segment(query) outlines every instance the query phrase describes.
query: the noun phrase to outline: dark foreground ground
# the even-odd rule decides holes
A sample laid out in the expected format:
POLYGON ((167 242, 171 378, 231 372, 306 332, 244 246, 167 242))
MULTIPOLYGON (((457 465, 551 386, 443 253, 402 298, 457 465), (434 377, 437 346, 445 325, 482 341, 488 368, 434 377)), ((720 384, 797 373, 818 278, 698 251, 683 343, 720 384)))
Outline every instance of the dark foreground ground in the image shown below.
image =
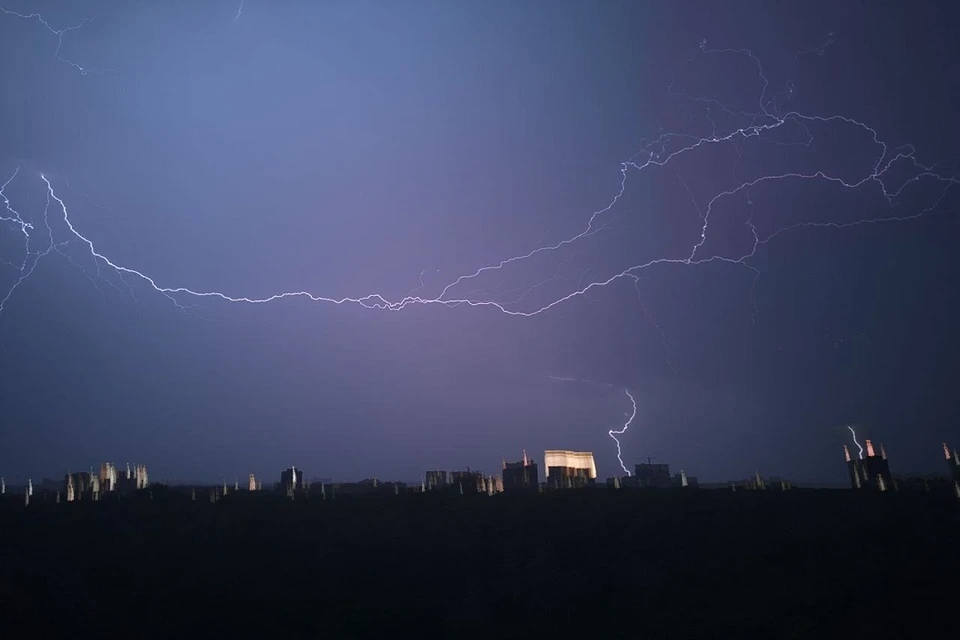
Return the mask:
POLYGON ((953 495, 797 490, 781 494, 743 491, 570 492, 526 498, 417 495, 295 503, 265 496, 251 502, 241 493, 214 504, 157 490, 153 494, 116 502, 23 505, 11 499, 0 505, 0 638, 94 637, 93 632, 124 638, 249 637, 273 638, 440 637, 760 638, 889 637, 953 636, 960 584, 960 502, 953 495))

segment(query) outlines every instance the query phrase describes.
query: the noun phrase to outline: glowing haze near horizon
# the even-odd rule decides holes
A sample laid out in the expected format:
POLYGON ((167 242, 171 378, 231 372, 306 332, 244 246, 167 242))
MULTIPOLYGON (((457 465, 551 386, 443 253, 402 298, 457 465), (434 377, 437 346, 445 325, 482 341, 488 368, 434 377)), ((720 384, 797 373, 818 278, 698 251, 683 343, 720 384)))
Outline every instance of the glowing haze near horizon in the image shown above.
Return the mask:
POLYGON ((601 479, 650 456, 705 479, 745 478, 754 471, 812 480, 843 479, 842 448, 851 431, 884 443, 897 470, 934 469, 960 413, 949 400, 958 347, 949 320, 956 308, 957 133, 950 106, 957 93, 948 9, 911 4, 861 15, 853 7, 807 4, 778 9, 631 3, 588 9, 576 3, 529 3, 521 7, 464 3, 370 4, 158 3, 6 5, 0 15, 4 102, 0 134, 0 392, 4 440, 0 476, 41 478, 110 460, 147 463, 152 477, 214 480, 257 473, 268 479, 292 463, 312 477, 417 479, 425 468, 498 468, 500 459, 552 448, 594 451, 601 479))

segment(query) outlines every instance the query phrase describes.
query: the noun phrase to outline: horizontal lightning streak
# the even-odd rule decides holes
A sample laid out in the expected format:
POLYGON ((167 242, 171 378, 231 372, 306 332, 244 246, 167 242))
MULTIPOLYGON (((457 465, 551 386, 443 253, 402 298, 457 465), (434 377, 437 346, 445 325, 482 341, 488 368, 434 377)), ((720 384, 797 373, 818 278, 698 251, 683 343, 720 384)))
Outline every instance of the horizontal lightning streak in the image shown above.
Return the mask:
MULTIPOLYGON (((413 305, 488 307, 511 316, 532 318, 568 301, 629 277, 636 284, 639 273, 656 265, 694 266, 723 263, 740 266, 752 272, 751 298, 760 272, 748 262, 759 248, 787 231, 808 227, 841 229, 865 224, 912 220, 935 212, 959 177, 938 172, 937 165, 925 166, 916 161, 913 146, 902 147, 892 154, 875 129, 853 118, 841 115, 806 115, 794 110, 780 113, 778 100, 792 95, 792 87, 767 100, 768 81, 758 58, 748 49, 707 49, 704 41, 684 64, 692 63, 698 51, 703 55, 732 54, 749 58, 762 82, 757 113, 742 113, 751 118, 750 123, 719 134, 715 125, 709 137, 678 133, 663 133, 622 164, 619 189, 606 206, 592 213, 582 231, 557 242, 537 247, 528 252, 507 258, 453 278, 433 297, 422 295, 424 270, 421 274, 420 286, 396 300, 376 292, 361 296, 330 297, 303 290, 282 292, 263 297, 233 295, 217 290, 198 290, 180 286, 163 286, 153 276, 115 262, 97 249, 94 243, 74 226, 64 200, 57 196, 49 179, 41 174, 47 190, 47 202, 56 201, 71 237, 67 242, 56 243, 50 230, 49 247, 42 252, 29 249, 33 226, 14 211, 3 191, 19 173, 19 168, 0 190, 7 211, 0 220, 13 225, 24 236, 25 258, 19 269, 20 275, 0 303, 0 311, 17 288, 29 277, 39 260, 70 241, 85 245, 97 267, 97 279, 101 278, 100 265, 111 268, 126 285, 123 275, 136 276, 183 311, 193 305, 184 305, 182 298, 213 299, 231 303, 264 304, 288 298, 303 298, 336 305, 354 304, 369 309, 399 311, 413 305), (615 207, 626 191, 629 176, 668 166, 679 158, 709 146, 731 144, 768 134, 788 123, 798 124, 808 132, 807 146, 812 139, 807 126, 814 123, 842 123, 867 132, 878 149, 876 162, 858 180, 847 180, 821 171, 780 173, 760 176, 715 194, 700 213, 702 226, 689 251, 679 255, 658 257, 582 284, 586 271, 573 290, 531 309, 516 308, 531 291, 556 280, 560 273, 527 287, 510 301, 474 296, 483 289, 459 296, 452 293, 459 284, 532 258, 556 251, 603 231, 611 223, 599 220, 615 207), (864 219, 850 222, 798 222, 781 228, 762 238, 757 235, 752 213, 747 223, 754 237, 750 250, 740 256, 702 255, 707 239, 713 210, 718 202, 746 193, 749 202, 749 188, 765 183, 792 180, 829 182, 853 190, 875 183, 890 203, 909 185, 930 179, 944 186, 936 203, 914 214, 864 219), (892 165, 902 161, 910 162, 918 173, 892 191, 883 178, 892 165)), ((88 19, 73 27, 57 30, 38 14, 22 14, 2 9, 3 13, 25 19, 35 19, 58 38, 56 57, 86 75, 88 69, 59 55, 64 34, 85 25, 88 19)), ((712 106, 726 108, 714 99, 675 93, 672 81, 667 91, 712 106)), ((823 53, 825 46, 799 53, 823 53)), ((668 351, 664 333, 657 327, 668 351)), ((693 192, 683 183, 694 203, 693 192)))

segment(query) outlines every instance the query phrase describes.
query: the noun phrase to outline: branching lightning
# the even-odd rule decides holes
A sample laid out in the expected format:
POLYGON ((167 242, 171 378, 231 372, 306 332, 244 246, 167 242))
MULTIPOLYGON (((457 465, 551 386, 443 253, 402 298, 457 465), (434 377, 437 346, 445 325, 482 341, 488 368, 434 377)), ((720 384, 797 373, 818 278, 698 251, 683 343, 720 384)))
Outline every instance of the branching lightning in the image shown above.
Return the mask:
POLYGON ((79 30, 86 24, 94 20, 91 18, 84 18, 76 25, 59 29, 54 28, 41 14, 37 13, 23 14, 0 7, 0 12, 6 15, 15 17, 26 20, 35 20, 57 38, 57 45, 54 54, 59 61, 72 67, 78 71, 81 75, 87 75, 91 73, 95 75, 99 75, 107 73, 120 73, 115 69, 93 69, 79 62, 62 57, 61 53, 64 43, 63 39, 66 34, 70 32, 79 30))
MULTIPOLYGON (((46 188, 47 208, 55 203, 66 229, 66 239, 57 239, 44 211, 44 227, 48 235, 46 249, 38 250, 32 246, 37 229, 14 209, 4 191, 20 173, 18 168, 0 190, 6 208, 0 221, 22 238, 24 260, 3 260, 19 272, 0 301, 0 311, 33 272, 38 262, 54 251, 74 260, 60 248, 72 243, 83 247, 97 267, 97 275, 87 274, 96 283, 103 278, 101 269, 113 271, 129 289, 127 276, 137 278, 182 310, 194 306, 186 301, 218 300, 229 303, 265 304, 287 298, 302 298, 335 305, 357 305, 370 310, 400 311, 412 305, 487 307, 510 316, 529 317, 540 315, 564 303, 622 281, 632 282, 644 313, 657 330, 673 369, 665 331, 653 320, 643 302, 638 285, 641 274, 656 265, 689 267, 723 263, 749 271, 751 299, 761 273, 751 262, 759 248, 792 231, 805 228, 843 229, 870 224, 908 221, 947 210, 940 208, 959 176, 942 168, 942 163, 927 165, 919 163, 912 145, 891 149, 874 128, 850 116, 807 114, 786 108, 796 91, 789 79, 783 90, 768 96, 769 82, 759 59, 750 50, 709 49, 703 41, 680 68, 706 56, 734 55, 747 59, 755 68, 762 86, 754 111, 730 109, 713 98, 678 91, 672 81, 667 92, 704 106, 711 126, 709 133, 662 132, 621 165, 619 187, 608 203, 590 215, 581 231, 551 244, 541 244, 528 252, 498 260, 447 280, 434 296, 426 295, 422 271, 419 286, 398 299, 379 293, 340 297, 331 297, 307 291, 282 291, 262 298, 212 289, 194 289, 162 282, 162 277, 120 264, 98 250, 94 241, 82 233, 70 217, 68 205, 57 193, 49 177, 41 175, 46 188), (570 289, 534 303, 529 293, 548 284, 557 285, 560 272, 518 289, 492 294, 490 286, 463 292, 464 286, 488 273, 505 271, 513 265, 552 254, 610 229, 618 217, 612 212, 626 192, 631 177, 675 165, 679 159, 709 148, 731 147, 739 158, 741 145, 761 140, 786 149, 811 146, 815 136, 811 130, 823 125, 839 125, 867 134, 876 150, 873 161, 854 178, 836 176, 822 169, 801 172, 779 171, 742 180, 733 166, 733 184, 699 200, 681 179, 702 222, 687 249, 674 254, 651 257, 618 271, 586 277, 600 269, 587 269, 570 289), (781 227, 765 235, 758 234, 754 219, 763 213, 755 211, 751 191, 765 184, 803 182, 829 183, 850 191, 874 189, 893 207, 908 187, 931 184, 935 198, 932 203, 915 211, 843 222, 799 221, 781 227), (749 248, 732 256, 706 250, 718 203, 735 202, 745 201, 750 214, 745 223, 753 237, 749 248), (805 133, 802 140, 786 141, 772 138, 776 131, 787 134, 793 126, 805 133), (895 165, 900 175, 907 167, 911 175, 897 186, 891 170, 895 165), (737 119, 738 123, 723 129, 717 122, 720 117, 737 119)), ((38 22, 57 37, 56 57, 85 75, 91 70, 60 55, 64 35, 83 26, 89 19, 67 29, 54 29, 39 13, 22 14, 0 8, 5 15, 38 22)), ((795 61, 804 54, 824 55, 831 39, 824 46, 797 53, 795 61)), ((242 1, 235 18, 242 13, 242 1)), ((754 317, 758 308, 754 299, 754 317)))
POLYGON ((859 458, 863 460, 863 455, 864 449, 857 440, 857 436, 853 427, 848 425, 847 428, 851 433, 854 444, 858 447, 859 453, 859 458))
POLYGON ((611 430, 607 433, 616 442, 617 448, 617 458, 621 467, 628 476, 632 475, 622 459, 621 443, 617 436, 622 435, 626 432, 634 419, 637 412, 636 402, 634 398, 627 389, 623 389, 630 400, 632 405, 632 411, 628 414, 623 414, 628 417, 627 421, 620 430, 611 430))

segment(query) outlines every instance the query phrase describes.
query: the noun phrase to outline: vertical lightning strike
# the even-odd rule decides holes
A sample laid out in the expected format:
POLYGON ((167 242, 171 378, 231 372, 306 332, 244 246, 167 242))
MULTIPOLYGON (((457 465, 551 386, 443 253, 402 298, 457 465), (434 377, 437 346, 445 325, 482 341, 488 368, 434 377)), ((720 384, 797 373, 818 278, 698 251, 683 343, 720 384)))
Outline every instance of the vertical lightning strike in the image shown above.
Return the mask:
POLYGON ((632 410, 630 414, 623 414, 629 418, 621 430, 612 430, 608 431, 608 435, 616 442, 617 450, 617 458, 621 467, 629 477, 632 475, 622 460, 621 441, 616 437, 625 433, 636 416, 637 410, 636 403, 634 398, 627 389, 623 389, 630 400, 632 405, 632 410))
POLYGON ((858 447, 859 453, 859 458, 863 460, 863 455, 864 449, 857 440, 857 436, 853 427, 848 425, 847 427, 851 434, 854 444, 858 447))

